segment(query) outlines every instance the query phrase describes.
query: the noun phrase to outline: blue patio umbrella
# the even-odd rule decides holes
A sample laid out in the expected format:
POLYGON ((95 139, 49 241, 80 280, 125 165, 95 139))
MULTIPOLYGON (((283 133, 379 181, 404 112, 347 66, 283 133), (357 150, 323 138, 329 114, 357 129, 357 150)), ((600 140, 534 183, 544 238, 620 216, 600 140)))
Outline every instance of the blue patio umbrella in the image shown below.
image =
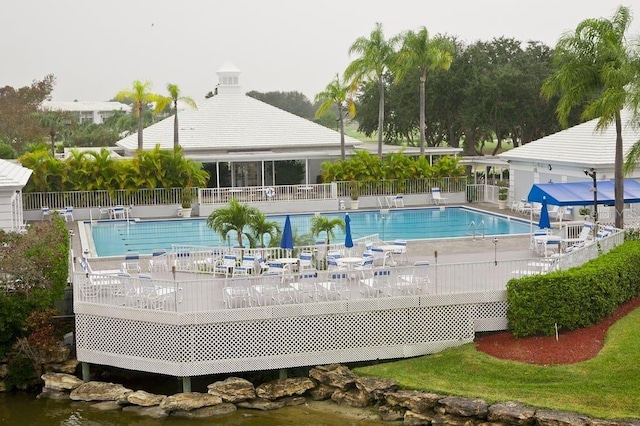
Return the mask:
POLYGON ((551 228, 550 220, 547 205, 546 197, 542 197, 542 204, 540 212, 540 217, 538 225, 540 229, 547 229, 551 228))
POLYGON ((289 215, 287 215, 286 218, 282 235, 280 246, 283 249, 287 249, 292 250, 294 245, 292 228, 289 215))
POLYGON ((352 238, 351 229, 351 224, 350 226, 351 220, 349 215, 347 212, 345 219, 345 247, 347 248, 351 248, 354 246, 352 238))

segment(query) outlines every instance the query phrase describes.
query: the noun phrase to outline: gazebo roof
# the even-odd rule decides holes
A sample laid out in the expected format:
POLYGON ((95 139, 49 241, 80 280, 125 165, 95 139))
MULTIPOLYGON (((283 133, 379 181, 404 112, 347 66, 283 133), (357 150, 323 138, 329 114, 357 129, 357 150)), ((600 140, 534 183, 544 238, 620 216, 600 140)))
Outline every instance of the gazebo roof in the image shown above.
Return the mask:
POLYGON ((32 170, 24 167, 17 163, 0 159, 0 189, 17 189, 21 190, 27 183, 32 173, 32 170))

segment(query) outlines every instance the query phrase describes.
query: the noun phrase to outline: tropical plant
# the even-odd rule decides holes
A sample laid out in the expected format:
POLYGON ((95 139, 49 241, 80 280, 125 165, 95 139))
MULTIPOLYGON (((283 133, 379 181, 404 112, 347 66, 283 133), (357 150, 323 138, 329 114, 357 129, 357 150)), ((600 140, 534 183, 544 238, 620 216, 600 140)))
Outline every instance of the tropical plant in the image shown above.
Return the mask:
POLYGON ((249 224, 249 228, 254 232, 250 241, 252 247, 259 245, 261 247, 265 247, 264 240, 265 235, 269 235, 272 243, 277 240, 277 237, 281 231, 280 225, 275 221, 268 220, 265 214, 259 211, 253 218, 252 222, 249 224))
POLYGON ((349 49, 349 54, 359 54, 360 56, 348 65, 344 73, 344 79, 352 81, 354 85, 373 78, 377 82, 379 94, 378 117, 378 156, 382 158, 382 150, 384 126, 385 94, 384 75, 393 59, 395 54, 395 46, 398 40, 394 38, 387 40, 385 39, 381 23, 376 23, 374 30, 370 33, 370 38, 360 37, 356 39, 349 49))
POLYGON ((324 231, 326 234, 326 244, 330 244, 331 238, 335 238, 335 233, 334 229, 338 227, 344 231, 345 229, 345 223, 343 219, 339 218, 330 218, 318 215, 311 218, 311 233, 313 236, 317 236, 324 231))
POLYGON ((430 40, 428 30, 423 26, 417 33, 410 31, 405 32, 402 36, 403 43, 398 55, 396 61, 393 65, 396 71, 396 78, 401 81, 408 71, 416 69, 419 71, 420 111, 419 127, 420 137, 420 154, 424 157, 425 149, 425 90, 428 71, 432 71, 437 69, 448 70, 453 60, 452 52, 453 48, 447 40, 443 38, 430 40))
POLYGON ((340 132, 341 150, 341 158, 346 160, 345 145, 344 118, 345 111, 351 117, 355 117, 355 103, 352 96, 353 86, 341 80, 337 73, 335 79, 326 86, 324 90, 315 96, 315 102, 320 104, 315 115, 316 119, 325 114, 331 107, 335 106, 338 111, 338 119, 340 132))
MULTIPOLYGON (((582 108, 581 120, 598 119, 596 129, 602 130, 614 123, 616 130, 614 175, 615 211, 616 209, 615 226, 623 229, 623 149, 621 111, 624 107, 630 107, 636 117, 640 100, 640 59, 636 50, 626 44, 626 34, 631 22, 631 13, 627 7, 619 6, 611 20, 605 18, 587 19, 579 23, 575 31, 564 34, 557 43, 553 55, 554 73, 543 83, 542 92, 548 99, 559 94, 559 100, 556 111, 560 123, 566 127, 570 113, 574 107, 582 108)), ((633 164, 635 156, 628 156, 629 167, 633 164)))
POLYGON ((498 188, 498 200, 502 201, 506 201, 508 198, 508 193, 509 191, 507 182, 503 181, 499 181, 497 184, 498 188))
POLYGON ((153 110, 154 113, 158 113, 164 110, 172 99, 150 92, 151 87, 151 83, 147 81, 143 82, 139 80, 135 80, 131 89, 126 89, 122 90, 116 94, 115 99, 119 101, 125 101, 130 100, 133 104, 133 111, 138 121, 138 134, 137 138, 138 142, 138 150, 143 150, 143 111, 150 103, 155 103, 153 110))
POLYGON ((206 219, 206 226, 218 234, 225 240, 229 232, 235 231, 237 235, 237 242, 239 247, 244 247, 243 242, 243 236, 251 237, 244 229, 249 227, 255 222, 255 218, 261 213, 258 209, 245 204, 241 204, 237 199, 233 198, 227 203, 227 207, 223 207, 213 211, 206 219))
POLYGON ((192 207, 193 193, 192 195, 193 190, 192 187, 188 186, 184 188, 183 189, 181 196, 181 205, 183 209, 188 209, 192 207))
POLYGON ((37 113, 36 115, 40 125, 46 132, 50 139, 52 156, 55 156, 56 146, 56 141, 62 129, 64 129, 67 124, 71 122, 70 118, 60 112, 50 111, 45 111, 47 112, 37 113))
POLYGON ((170 95, 169 97, 171 101, 173 106, 174 118, 174 150, 180 148, 179 141, 178 111, 178 101, 182 102, 192 108, 198 108, 195 102, 191 97, 181 96, 179 87, 177 85, 169 83, 167 85, 167 89, 170 95))

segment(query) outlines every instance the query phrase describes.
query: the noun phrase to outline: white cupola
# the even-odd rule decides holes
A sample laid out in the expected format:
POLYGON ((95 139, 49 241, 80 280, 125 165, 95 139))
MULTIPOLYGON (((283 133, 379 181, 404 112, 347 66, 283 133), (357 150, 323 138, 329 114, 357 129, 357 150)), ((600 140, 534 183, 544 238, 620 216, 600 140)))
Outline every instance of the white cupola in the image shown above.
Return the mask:
POLYGON ((239 83, 239 76, 241 72, 234 64, 227 60, 217 72, 218 77, 219 77, 218 94, 241 94, 241 87, 239 83))

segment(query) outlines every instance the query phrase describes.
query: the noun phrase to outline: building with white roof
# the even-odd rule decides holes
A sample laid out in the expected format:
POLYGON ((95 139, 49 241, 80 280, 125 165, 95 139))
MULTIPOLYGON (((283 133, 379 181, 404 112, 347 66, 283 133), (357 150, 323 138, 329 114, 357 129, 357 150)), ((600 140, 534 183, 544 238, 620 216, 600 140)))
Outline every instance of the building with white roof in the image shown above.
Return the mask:
POLYGON ((16 162, 0 159, 0 229, 9 232, 15 232, 21 230, 24 225, 22 198, 22 190, 27 183, 33 171, 24 167, 16 162))
POLYGON ((110 117, 117 111, 127 112, 131 112, 131 106, 118 102, 107 102, 67 101, 43 101, 40 107, 44 110, 67 112, 74 116, 79 124, 90 122, 96 124, 101 124, 110 117))
MULTIPOLYGON (((550 135, 500 154, 499 157, 509 162, 511 197, 517 200, 527 196, 533 184, 554 182, 558 183, 578 181, 591 181, 592 177, 586 175, 584 171, 593 169, 597 174, 597 180, 607 180, 614 179, 616 128, 613 123, 603 130, 596 130, 597 118, 550 135)), ((625 156, 634 143, 640 140, 640 131, 631 124, 632 112, 622 110, 622 128, 623 152, 625 156)), ((640 177, 640 169, 636 169, 632 174, 626 177, 635 178, 640 177)))

